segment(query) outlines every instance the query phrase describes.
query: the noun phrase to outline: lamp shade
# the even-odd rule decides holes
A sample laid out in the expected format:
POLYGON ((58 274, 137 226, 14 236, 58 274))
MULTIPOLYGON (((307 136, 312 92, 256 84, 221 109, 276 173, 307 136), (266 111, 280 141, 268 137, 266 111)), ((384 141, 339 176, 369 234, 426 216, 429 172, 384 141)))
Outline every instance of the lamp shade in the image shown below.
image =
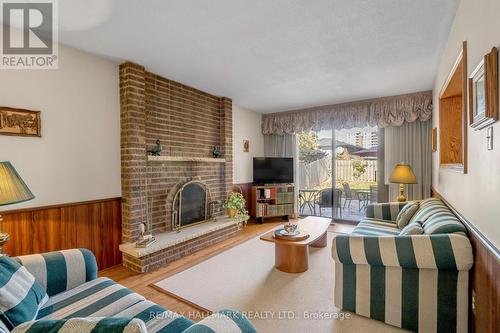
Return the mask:
POLYGON ((405 164, 397 164, 391 174, 389 178, 389 182, 393 183, 406 184, 416 184, 417 182, 415 175, 412 169, 409 165, 405 164))
POLYGON ((10 162, 6 161, 0 163, 0 206, 17 203, 30 200, 34 198, 34 196, 30 190, 21 178, 14 168, 10 162))

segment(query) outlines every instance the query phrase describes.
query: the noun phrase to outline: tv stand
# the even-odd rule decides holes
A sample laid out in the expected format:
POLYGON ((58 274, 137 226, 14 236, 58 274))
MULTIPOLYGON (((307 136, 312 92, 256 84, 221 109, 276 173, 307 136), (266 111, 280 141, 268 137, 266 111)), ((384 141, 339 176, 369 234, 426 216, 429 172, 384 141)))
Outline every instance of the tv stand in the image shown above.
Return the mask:
POLYGON ((294 184, 270 184, 272 185, 252 186, 251 193, 251 197, 252 203, 251 216, 255 218, 258 223, 264 223, 265 218, 280 217, 284 220, 288 221, 290 217, 295 214, 295 203, 294 184))

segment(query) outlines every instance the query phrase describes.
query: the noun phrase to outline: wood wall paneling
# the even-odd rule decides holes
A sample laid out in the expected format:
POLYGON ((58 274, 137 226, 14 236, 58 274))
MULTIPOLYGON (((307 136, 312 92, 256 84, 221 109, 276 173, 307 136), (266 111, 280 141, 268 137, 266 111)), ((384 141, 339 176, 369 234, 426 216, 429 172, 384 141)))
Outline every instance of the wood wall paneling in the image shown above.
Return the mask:
POLYGON ((9 256, 14 256, 76 248, 86 248, 92 251, 96 257, 99 269, 105 269, 120 264, 122 259, 119 247, 121 240, 121 198, 116 198, 46 207, 0 212, 4 219, 2 226, 3 230, 11 235, 10 241, 2 248, 9 256))
POLYGON ((492 251, 483 243, 479 237, 469 229, 470 238, 474 253, 474 265, 471 276, 473 301, 472 309, 472 326, 473 332, 488 333, 493 333, 498 332, 500 323, 500 260, 497 256, 493 255, 492 251))
POLYGON ((246 209, 250 212, 252 211, 252 207, 251 205, 252 201, 251 196, 251 191, 253 183, 243 183, 239 184, 235 184, 233 188, 233 191, 240 191, 244 197, 246 201, 246 209))
POLYGON ((468 229, 468 235, 473 249, 474 259, 474 265, 470 273, 472 301, 470 303, 470 308, 471 318, 470 323, 472 332, 485 333, 493 333, 498 332, 498 327, 500 320, 500 252, 485 236, 481 234, 473 224, 466 219, 437 192, 433 188, 433 196, 440 198, 449 207, 468 229))
POLYGON ((3 231, 9 233, 11 238, 9 242, 3 247, 6 253, 15 253, 18 255, 23 255, 33 253, 33 236, 32 227, 33 221, 31 212, 21 212, 17 214, 7 215, 3 215, 4 220, 1 225, 3 231))
MULTIPOLYGON (((33 211, 33 218, 32 231, 34 235, 33 248, 34 253, 54 251, 64 249, 63 244, 67 242, 63 240, 66 236, 62 227, 64 223, 61 219, 61 209, 53 208, 51 209, 33 211)), ((14 235, 12 235, 12 241, 15 241, 14 235)))

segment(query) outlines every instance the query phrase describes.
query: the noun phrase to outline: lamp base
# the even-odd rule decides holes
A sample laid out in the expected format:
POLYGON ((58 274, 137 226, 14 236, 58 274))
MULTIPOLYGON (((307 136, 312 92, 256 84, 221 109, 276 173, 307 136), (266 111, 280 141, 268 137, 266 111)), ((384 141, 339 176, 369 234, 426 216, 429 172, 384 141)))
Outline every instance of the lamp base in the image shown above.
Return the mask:
POLYGON ((404 184, 400 184, 400 193, 397 199, 399 203, 400 202, 406 202, 407 200, 407 199, 404 194, 404 184))

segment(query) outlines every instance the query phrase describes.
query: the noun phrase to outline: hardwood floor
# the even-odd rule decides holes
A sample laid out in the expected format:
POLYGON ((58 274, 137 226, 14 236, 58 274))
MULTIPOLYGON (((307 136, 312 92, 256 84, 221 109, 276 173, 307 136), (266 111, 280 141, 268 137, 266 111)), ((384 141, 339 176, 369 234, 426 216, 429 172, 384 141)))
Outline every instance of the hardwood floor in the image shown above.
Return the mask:
MULTIPOLYGON (((183 258, 155 271, 141 274, 134 272, 122 266, 117 266, 100 271, 99 276, 108 277, 142 295, 146 298, 168 309, 185 315, 196 321, 204 314, 202 310, 157 290, 151 285, 154 283, 167 277, 175 274, 199 263, 207 259, 276 227, 284 223, 280 218, 272 219, 263 224, 249 223, 247 227, 239 232, 237 235, 218 244, 212 247, 205 249, 183 258)), ((334 227, 346 232, 352 229, 352 225, 346 225, 336 224, 334 227)))
POLYGON ((280 219, 276 219, 262 224, 249 223, 246 228, 242 230, 235 236, 211 247, 200 251, 176 261, 164 267, 152 272, 140 274, 132 271, 122 266, 116 266, 99 272, 99 276, 108 277, 142 295, 146 298, 170 310, 187 315, 191 318, 196 319, 198 315, 203 314, 202 311, 171 296, 165 294, 155 289, 151 284, 184 270, 245 241, 278 226, 284 222, 280 219))

